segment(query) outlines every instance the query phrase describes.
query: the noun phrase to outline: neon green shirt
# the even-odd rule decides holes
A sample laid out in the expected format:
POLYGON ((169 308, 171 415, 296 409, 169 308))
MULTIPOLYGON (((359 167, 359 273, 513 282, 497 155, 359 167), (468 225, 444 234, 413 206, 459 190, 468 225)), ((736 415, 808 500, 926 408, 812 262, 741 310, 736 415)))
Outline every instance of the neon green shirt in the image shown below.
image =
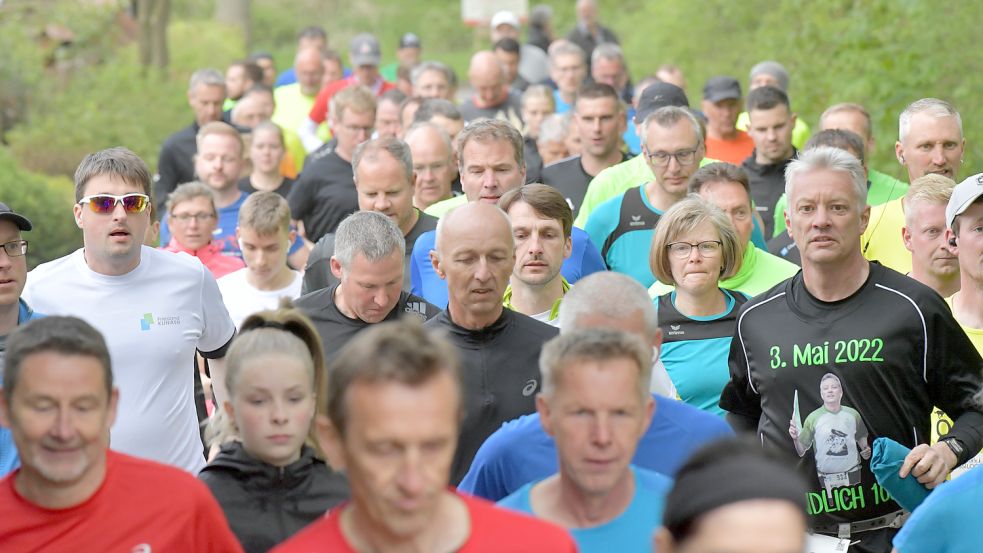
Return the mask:
MULTIPOLYGON (((561 297, 556 300, 549 311, 542 314, 534 315, 529 315, 540 321, 550 323, 557 319, 560 306, 564 295, 570 290, 572 286, 565 278, 561 276, 561 282, 562 288, 561 297)), ((506 288, 503 297, 503 306, 511 310, 517 311, 511 304, 512 290, 512 286, 510 283, 506 288)))
POLYGON ((424 213, 439 218, 455 208, 462 206, 468 203, 467 196, 462 194, 433 204, 423 211, 424 213))
MULTIPOLYGON (((604 169, 593 178, 588 187, 578 215, 573 225, 582 229, 586 227, 587 220, 591 212, 610 198, 623 194, 629 189, 652 181, 654 177, 647 163, 644 155, 638 155, 626 161, 604 169)), ((700 168, 717 160, 706 158, 700 161, 700 168)))
POLYGON ((911 254, 904 245, 901 229, 905 224, 904 212, 902 202, 903 198, 899 198, 872 208, 867 228, 861 238, 861 245, 864 257, 869 260, 877 260, 883 265, 903 274, 911 273, 912 267, 911 254))
MULTIPOLYGON (((797 265, 754 246, 749 242, 742 259, 741 267, 735 275, 727 279, 719 280, 718 287, 744 293, 752 297, 770 289, 779 283, 795 275, 799 269, 797 265)), ((675 287, 656 281, 648 290, 650 297, 655 298, 672 291, 675 287)))
POLYGON ((300 171, 307 153, 297 133, 297 129, 308 117, 315 100, 315 96, 307 96, 302 93, 298 83, 282 86, 274 90, 276 108, 271 120, 282 128, 287 151, 289 151, 294 161, 296 168, 300 171))
MULTIPOLYGON (((867 200, 868 205, 877 206, 904 196, 909 188, 908 184, 871 168, 868 173, 869 185, 867 200)), ((787 203, 785 194, 783 194, 776 203, 774 214, 774 237, 787 229, 783 216, 787 203)))

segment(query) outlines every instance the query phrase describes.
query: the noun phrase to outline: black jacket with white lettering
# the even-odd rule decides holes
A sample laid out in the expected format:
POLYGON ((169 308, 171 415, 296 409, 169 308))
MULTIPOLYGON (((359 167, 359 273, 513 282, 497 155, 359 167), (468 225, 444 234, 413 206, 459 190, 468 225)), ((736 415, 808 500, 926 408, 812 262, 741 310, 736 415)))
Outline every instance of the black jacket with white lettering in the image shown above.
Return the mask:
POLYGON ((464 392, 465 418, 461 427, 460 438, 452 467, 451 483, 457 485, 466 473, 475 454, 485 439, 505 422, 535 411, 535 395, 540 389, 539 355, 543 344, 558 333, 559 329, 503 307, 502 315, 491 325, 479 330, 470 330, 454 324, 447 309, 424 325, 429 329, 442 332, 456 346, 461 357, 461 369, 464 392))
POLYGON ((807 291, 800 273, 746 303, 739 315, 729 356, 730 379, 721 396, 720 406, 756 429, 762 444, 792 454, 810 485, 807 497, 812 526, 872 519, 900 509, 878 486, 863 452, 877 437, 888 437, 910 448, 929 441, 932 406, 939 406, 957 422, 948 436, 958 437, 970 454, 983 448, 983 412, 971 399, 981 387, 981 358, 941 297, 920 283, 872 261, 868 279, 853 295, 835 302, 821 302, 807 291), (800 432, 803 455, 798 455, 791 434, 793 425, 800 432))

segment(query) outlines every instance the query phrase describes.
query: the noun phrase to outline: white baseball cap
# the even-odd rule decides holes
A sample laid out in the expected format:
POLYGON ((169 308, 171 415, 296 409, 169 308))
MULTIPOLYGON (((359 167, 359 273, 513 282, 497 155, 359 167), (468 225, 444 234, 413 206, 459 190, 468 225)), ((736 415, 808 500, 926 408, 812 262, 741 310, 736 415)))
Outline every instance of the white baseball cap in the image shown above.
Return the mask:
POLYGON ((518 30, 520 27, 520 22, 518 17, 513 12, 507 11, 500 11, 495 13, 491 20, 490 27, 491 29, 495 29, 502 24, 506 24, 518 30))
POLYGON ((962 213, 979 198, 983 195, 983 173, 979 173, 965 179, 954 188, 945 212, 947 227, 951 228, 955 218, 962 213))

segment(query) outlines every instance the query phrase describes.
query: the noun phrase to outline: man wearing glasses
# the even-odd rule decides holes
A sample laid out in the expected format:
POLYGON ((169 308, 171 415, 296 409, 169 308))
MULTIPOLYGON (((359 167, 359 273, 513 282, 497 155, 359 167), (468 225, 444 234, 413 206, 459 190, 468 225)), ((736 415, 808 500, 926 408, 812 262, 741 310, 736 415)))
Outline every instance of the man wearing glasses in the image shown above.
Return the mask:
POLYGON ((224 366, 219 362, 235 331, 213 276, 198 260, 141 245, 150 220, 150 172, 144 161, 125 148, 113 148, 88 155, 76 170, 74 218, 83 233, 83 247, 66 256, 40 266, 31 272, 24 296, 32 305, 45 314, 78 316, 96 327, 107 339, 121 397, 111 439, 113 450, 173 465, 196 474, 204 465, 193 393, 193 373, 187 368, 196 350, 210 361, 217 405, 224 397, 224 366))
MULTIPOLYGON (((2 372, 7 336, 17 327, 43 315, 38 314, 20 297, 25 285, 27 272, 26 255, 28 248, 28 242, 22 239, 21 232, 32 230, 32 223, 25 217, 15 212, 4 203, 0 203, 0 276, 0 375, 2 372)), ((0 427, 0 478, 19 466, 19 458, 10 431, 5 427, 0 427)))
POLYGON ((651 113, 642 123, 643 153, 654 177, 652 181, 630 189, 600 205, 589 216, 585 228, 591 239, 599 248, 609 269, 629 275, 647 287, 656 282, 649 267, 649 250, 655 225, 663 212, 686 195, 688 182, 705 153, 704 141, 699 123, 687 109, 673 106, 665 106, 651 113))

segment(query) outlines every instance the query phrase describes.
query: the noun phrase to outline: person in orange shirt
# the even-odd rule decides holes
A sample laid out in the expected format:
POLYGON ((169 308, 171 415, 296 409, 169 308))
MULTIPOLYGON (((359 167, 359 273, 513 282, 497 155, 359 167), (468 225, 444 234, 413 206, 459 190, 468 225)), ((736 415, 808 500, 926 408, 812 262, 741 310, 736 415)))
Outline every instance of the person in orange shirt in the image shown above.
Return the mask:
POLYGON ((754 142, 747 133, 736 128, 737 119, 741 109, 742 94, 739 82, 734 77, 718 76, 708 80, 704 88, 701 108, 707 118, 706 131, 706 157, 739 165, 754 151, 754 142))

